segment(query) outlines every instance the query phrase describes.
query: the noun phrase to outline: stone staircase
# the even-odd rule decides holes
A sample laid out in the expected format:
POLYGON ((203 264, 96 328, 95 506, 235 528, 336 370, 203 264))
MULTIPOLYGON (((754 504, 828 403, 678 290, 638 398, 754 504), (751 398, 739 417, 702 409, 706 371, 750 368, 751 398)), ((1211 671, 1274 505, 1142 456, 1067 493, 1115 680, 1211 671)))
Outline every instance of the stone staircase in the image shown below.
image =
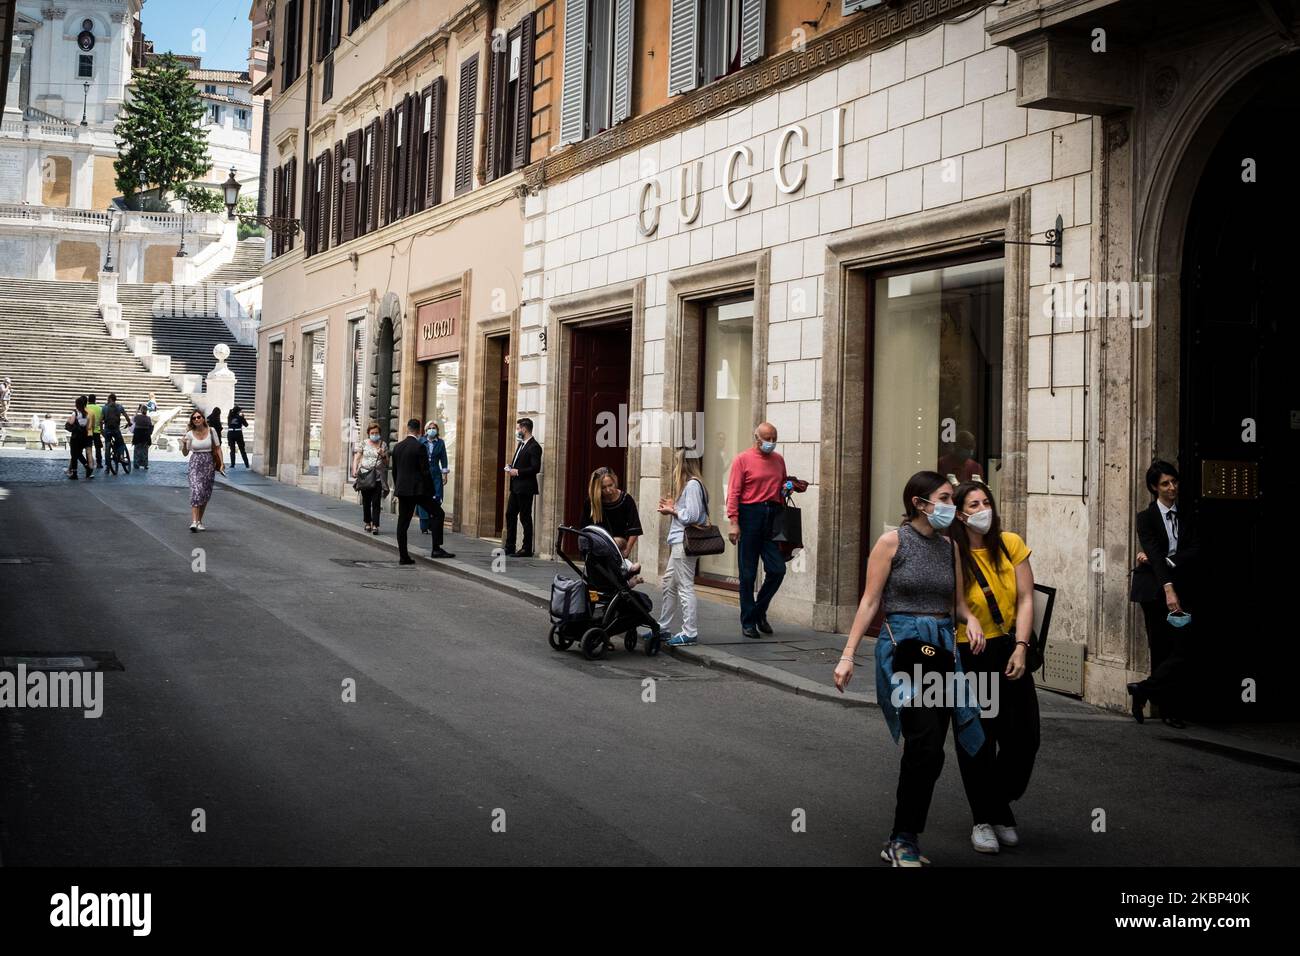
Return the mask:
POLYGON ((219 267, 208 279, 209 283, 222 286, 238 285, 257 277, 265 260, 266 242, 261 239, 247 239, 237 243, 232 262, 219 267))
MULTIPOLYGON (((118 301, 122 307, 121 318, 129 322, 130 334, 153 337, 153 353, 171 355, 171 374, 206 376, 216 363, 211 350, 220 341, 231 349, 227 365, 237 378, 235 399, 251 422, 255 407, 256 348, 239 344, 217 311, 216 284, 197 287, 123 284, 118 287, 118 301)), ((223 420, 229 409, 222 408, 223 420)))
POLYGON ((111 390, 131 412, 153 392, 161 411, 178 406, 184 411, 163 430, 169 437, 183 433, 186 415, 192 406, 189 396, 179 391, 168 377, 150 374, 121 340, 110 338, 100 317, 97 304, 98 287, 96 283, 28 280, 0 278, 0 373, 13 379, 14 394, 9 413, 9 428, 26 428, 33 414, 43 418, 48 411, 60 422, 71 412, 76 396, 93 392, 102 402, 111 390))

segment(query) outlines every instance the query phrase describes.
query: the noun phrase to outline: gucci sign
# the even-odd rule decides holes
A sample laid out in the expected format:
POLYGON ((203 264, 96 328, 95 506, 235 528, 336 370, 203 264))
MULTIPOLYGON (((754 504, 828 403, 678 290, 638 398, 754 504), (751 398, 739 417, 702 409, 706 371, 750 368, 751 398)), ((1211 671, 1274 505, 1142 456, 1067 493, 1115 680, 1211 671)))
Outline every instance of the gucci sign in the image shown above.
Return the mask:
POLYGON ((459 326, 461 307, 461 295, 451 297, 419 305, 416 312, 416 355, 418 362, 455 355, 459 352, 459 326))

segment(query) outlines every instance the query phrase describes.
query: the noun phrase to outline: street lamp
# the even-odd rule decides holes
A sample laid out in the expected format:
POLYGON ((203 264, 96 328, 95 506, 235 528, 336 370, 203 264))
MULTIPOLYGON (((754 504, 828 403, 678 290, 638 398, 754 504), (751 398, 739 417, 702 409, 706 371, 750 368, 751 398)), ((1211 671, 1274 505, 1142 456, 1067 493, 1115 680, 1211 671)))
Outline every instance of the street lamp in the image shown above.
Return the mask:
POLYGON ((177 257, 186 257, 185 246, 185 231, 188 206, 188 200, 183 198, 182 202, 180 247, 177 253, 177 257))
POLYGON ((108 212, 108 217, 107 222, 108 232, 106 240, 106 258, 102 271, 108 273, 112 273, 114 269, 112 261, 112 249, 111 245, 116 215, 114 208, 110 205, 108 212))
POLYGON ((235 214, 235 208, 239 199, 240 185, 236 178, 236 169, 232 165, 228 178, 223 185, 224 198, 228 213, 228 220, 236 219, 247 224, 266 226, 276 235, 294 236, 301 228, 299 219, 290 217, 235 214))
POLYGON ((79 124, 83 127, 88 126, 87 117, 88 92, 91 84, 87 81, 83 83, 83 115, 79 124))

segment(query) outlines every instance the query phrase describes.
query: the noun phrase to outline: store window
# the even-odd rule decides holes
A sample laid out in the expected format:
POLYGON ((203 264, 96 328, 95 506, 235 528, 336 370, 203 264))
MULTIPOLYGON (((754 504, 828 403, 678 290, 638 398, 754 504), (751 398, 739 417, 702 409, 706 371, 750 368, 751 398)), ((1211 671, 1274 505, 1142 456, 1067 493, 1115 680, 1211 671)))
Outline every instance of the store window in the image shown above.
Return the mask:
MULTIPOLYGON (((460 401, 460 365, 458 357, 431 362, 426 367, 424 422, 434 421, 439 424, 439 434, 445 442, 449 468, 455 465, 459 437, 457 425, 460 401)), ((447 516, 454 515, 457 505, 454 495, 454 471, 443 482, 443 509, 447 516)))
POLYGON ((349 405, 346 440, 344 445, 348 448, 349 478, 354 477, 351 468, 353 456, 363 440, 370 422, 362 419, 365 413, 365 319, 350 320, 348 338, 351 351, 349 367, 349 378, 348 401, 349 405))
MULTIPOLYGON (((710 519, 724 529, 726 524, 726 497, 731 465, 736 455, 752 444, 752 432, 757 423, 753 419, 752 378, 754 309, 753 297, 710 303, 704 310, 703 347, 701 359, 700 404, 704 422, 700 442, 703 451, 702 470, 709 495, 710 519)), ((729 584, 738 583, 737 549, 729 548, 721 555, 701 557, 698 572, 702 577, 729 584)))
POLYGON ((306 413, 303 417, 304 423, 304 433, 302 473, 306 475, 320 475, 325 379, 325 332, 322 330, 305 334, 302 355, 308 358, 306 390, 306 413))
POLYGON ((874 354, 869 399, 871 404, 869 514, 864 543, 868 549, 880 534, 897 526, 902 512, 901 490, 913 472, 932 469, 960 481, 981 478, 997 496, 1002 462, 1002 352, 1004 259, 993 259, 879 276, 871 282, 874 354))

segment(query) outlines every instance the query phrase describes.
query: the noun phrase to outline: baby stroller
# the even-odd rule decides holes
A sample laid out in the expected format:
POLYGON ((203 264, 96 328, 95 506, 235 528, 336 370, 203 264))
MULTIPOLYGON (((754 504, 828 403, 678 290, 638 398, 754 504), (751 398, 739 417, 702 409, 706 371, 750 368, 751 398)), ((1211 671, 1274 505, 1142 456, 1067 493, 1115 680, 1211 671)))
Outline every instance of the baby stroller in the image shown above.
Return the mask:
POLYGON ((652 613, 653 602, 648 595, 636 591, 630 586, 622 555, 612 536, 603 528, 592 525, 581 529, 564 526, 558 528, 555 551, 578 576, 577 581, 558 574, 552 583, 550 644, 556 651, 564 651, 577 641, 586 659, 593 660, 603 657, 612 635, 623 633, 625 650, 634 652, 638 643, 638 627, 648 628, 651 635, 645 644, 645 653, 650 657, 659 653, 662 637, 658 624, 652 613), (575 534, 584 557, 584 569, 580 569, 561 547, 565 534, 575 534))

